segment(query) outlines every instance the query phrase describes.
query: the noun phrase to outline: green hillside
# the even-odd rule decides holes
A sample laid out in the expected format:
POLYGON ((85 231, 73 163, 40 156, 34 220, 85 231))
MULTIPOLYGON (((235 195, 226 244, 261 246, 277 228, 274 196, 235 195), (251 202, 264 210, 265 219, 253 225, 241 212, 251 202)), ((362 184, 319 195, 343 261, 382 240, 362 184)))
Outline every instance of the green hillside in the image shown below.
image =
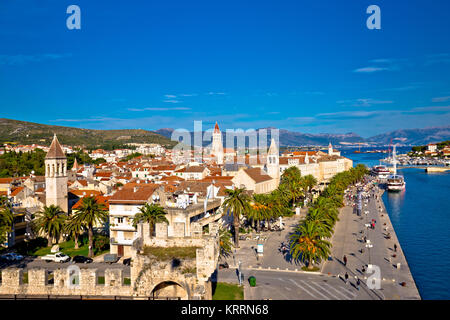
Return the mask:
POLYGON ((87 148, 101 148, 110 149, 116 147, 120 147, 128 143, 157 143, 169 148, 173 147, 176 143, 165 137, 154 132, 140 129, 106 130, 83 129, 79 128, 48 125, 8 119, 0 119, 0 143, 35 144, 50 145, 54 133, 56 133, 60 142, 65 145, 78 146, 83 146, 87 148))

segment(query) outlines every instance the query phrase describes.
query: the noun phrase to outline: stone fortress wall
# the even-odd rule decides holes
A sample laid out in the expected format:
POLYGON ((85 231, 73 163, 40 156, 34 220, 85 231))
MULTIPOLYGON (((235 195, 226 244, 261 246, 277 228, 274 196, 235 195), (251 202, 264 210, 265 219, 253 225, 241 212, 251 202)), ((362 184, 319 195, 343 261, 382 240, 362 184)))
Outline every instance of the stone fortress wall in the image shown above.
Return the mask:
POLYGON ((156 237, 150 238, 144 229, 143 237, 135 242, 130 270, 130 284, 124 284, 123 269, 107 269, 103 272, 104 276, 104 284, 99 284, 98 279, 100 272, 95 268, 71 266, 57 269, 50 273, 44 268, 28 269, 28 283, 24 283, 24 270, 19 268, 7 268, 1 271, 0 295, 49 296, 87 296, 110 297, 128 297, 133 299, 164 298, 197 299, 212 299, 211 274, 216 270, 217 266, 219 251, 218 235, 219 223, 210 223, 210 235, 203 235, 201 227, 193 223, 193 232, 191 237, 167 237, 167 225, 157 224, 156 237), (200 247, 196 251, 196 259, 184 259, 179 266, 174 265, 173 261, 157 261, 141 253, 145 246, 182 247, 191 246, 200 247))

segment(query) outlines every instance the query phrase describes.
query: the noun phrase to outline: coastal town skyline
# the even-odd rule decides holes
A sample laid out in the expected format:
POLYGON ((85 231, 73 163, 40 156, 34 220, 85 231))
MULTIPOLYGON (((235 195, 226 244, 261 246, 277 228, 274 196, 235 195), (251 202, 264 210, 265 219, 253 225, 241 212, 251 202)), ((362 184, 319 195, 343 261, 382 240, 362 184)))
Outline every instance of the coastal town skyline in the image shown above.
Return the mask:
POLYGON ((45 6, 25 1, 0 3, 1 40, 4 45, 0 53, 0 93, 2 97, 3 117, 48 124, 100 129, 120 129, 139 128, 153 130, 164 128, 188 128, 197 119, 211 126, 220 118, 222 128, 251 128, 274 127, 309 133, 341 133, 354 132, 366 137, 393 130, 442 126, 450 123, 450 45, 443 30, 449 30, 449 23, 444 13, 449 6, 448 2, 414 5, 405 1, 378 1, 383 16, 381 30, 369 30, 366 26, 368 4, 355 1, 340 3, 319 2, 315 4, 286 1, 282 7, 263 0, 255 8, 251 3, 231 2, 226 5, 197 1, 188 4, 178 1, 142 3, 133 7, 122 4, 111 4, 105 11, 106 2, 77 1, 81 11, 81 30, 66 29, 66 5, 44 0, 45 6))

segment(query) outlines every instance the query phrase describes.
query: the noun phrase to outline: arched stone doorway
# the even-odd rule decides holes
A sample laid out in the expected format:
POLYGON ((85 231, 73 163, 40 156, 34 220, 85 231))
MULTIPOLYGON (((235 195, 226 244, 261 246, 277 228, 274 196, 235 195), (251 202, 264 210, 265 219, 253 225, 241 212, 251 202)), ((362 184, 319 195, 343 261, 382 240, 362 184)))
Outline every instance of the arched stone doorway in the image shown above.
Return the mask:
POLYGON ((188 299, 188 295, 185 289, 179 284, 173 281, 164 281, 155 286, 151 293, 151 297, 154 299, 184 299, 182 300, 188 299))

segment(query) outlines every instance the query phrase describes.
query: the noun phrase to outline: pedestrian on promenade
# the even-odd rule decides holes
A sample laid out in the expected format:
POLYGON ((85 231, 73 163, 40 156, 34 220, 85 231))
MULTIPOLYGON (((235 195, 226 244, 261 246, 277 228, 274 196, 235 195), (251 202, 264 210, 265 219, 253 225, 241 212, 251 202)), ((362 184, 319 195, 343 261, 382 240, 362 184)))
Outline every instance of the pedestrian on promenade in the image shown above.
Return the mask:
POLYGON ((397 250, 397 246, 398 245, 394 244, 394 249, 395 253, 397 250))
POLYGON ((359 292, 360 288, 360 280, 358 277, 356 284, 357 289, 359 292))
POLYGON ((345 280, 346 285, 349 277, 347 272, 346 272, 344 277, 345 279, 345 280))
POLYGON ((365 273, 366 272, 365 265, 363 265, 362 268, 362 272, 365 273))
POLYGON ((344 263, 345 267, 347 264, 347 258, 345 254, 343 258, 344 263))

